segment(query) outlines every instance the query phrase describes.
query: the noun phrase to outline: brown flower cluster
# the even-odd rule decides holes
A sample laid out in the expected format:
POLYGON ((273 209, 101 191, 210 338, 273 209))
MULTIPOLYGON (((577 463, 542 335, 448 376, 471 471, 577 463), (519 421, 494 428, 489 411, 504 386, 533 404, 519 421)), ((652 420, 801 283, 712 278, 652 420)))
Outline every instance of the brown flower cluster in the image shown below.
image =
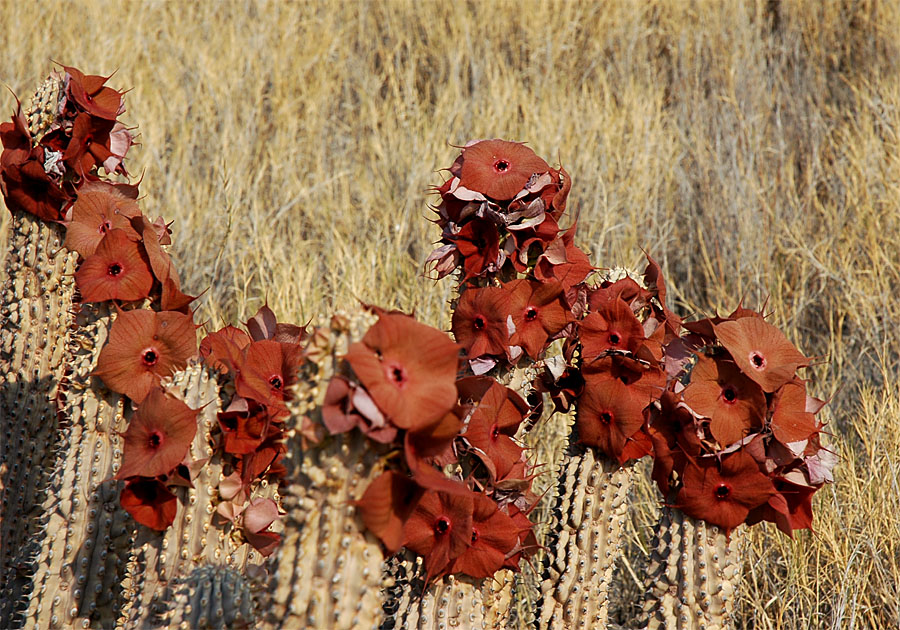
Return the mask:
POLYGON ((280 480, 286 472, 281 462, 284 455, 284 422, 289 413, 285 403, 291 398, 291 390, 305 355, 303 345, 308 336, 304 328, 290 324, 278 323, 274 314, 266 305, 245 324, 249 333, 230 325, 208 335, 200 343, 200 355, 206 363, 229 375, 234 389, 227 407, 218 414, 219 431, 213 435, 215 450, 224 460, 226 473, 218 486, 220 502, 216 509, 220 517, 235 524, 245 540, 265 556, 270 555, 280 542, 280 534, 269 529, 279 517, 278 508, 273 499, 251 498, 251 490, 261 479, 280 480))
POLYGON ((63 66, 63 72, 53 72, 35 96, 31 106, 24 113, 20 102, 11 122, 0 124, 0 140, 4 149, 0 158, 0 190, 10 210, 23 210, 48 221, 59 221, 83 185, 113 174, 128 175, 122 162, 133 141, 133 135, 117 118, 124 112, 123 93, 105 85, 109 77, 86 75, 74 68, 63 66))
POLYGON ((671 502, 686 513, 720 526, 728 532, 742 522, 752 524, 766 519, 790 536, 794 529, 812 528, 811 496, 827 482, 833 481, 831 470, 836 462, 834 454, 821 445, 822 424, 815 417, 825 403, 811 396, 796 370, 811 363, 784 335, 757 312, 741 307, 727 317, 715 317, 684 324, 687 333, 672 344, 672 353, 684 357, 679 368, 673 365, 665 393, 651 412, 648 427, 654 449, 654 479, 671 502))
POLYGON ((824 403, 809 396, 796 370, 810 362, 774 327, 755 312, 740 308, 728 318, 714 318, 686 324, 666 306, 666 289, 659 266, 650 257, 642 278, 613 270, 598 284, 587 278, 596 268, 574 243, 575 225, 564 231, 559 227, 571 182, 564 170, 554 170, 522 144, 494 140, 468 143, 450 169, 451 178, 436 190, 442 198, 437 208, 443 243, 429 258, 440 278, 459 268, 461 294, 453 314, 452 332, 465 350, 470 370, 477 375, 530 362, 541 372, 528 399, 539 405, 540 394, 548 395, 558 411, 575 410, 577 440, 622 463, 652 453, 655 479, 673 505, 730 531, 741 522, 773 521, 784 532, 811 527, 811 495, 830 478, 835 458, 820 442, 821 425, 814 417, 824 403), (549 343, 563 338, 561 357, 544 358, 549 343))
POLYGON ((338 372, 328 385, 321 419, 331 435, 358 429, 370 439, 373 448, 383 449, 389 467, 371 483, 357 503, 364 523, 392 554, 403 546, 424 557, 428 580, 451 573, 463 573, 476 578, 487 577, 503 567, 518 569, 519 560, 537 549, 528 515, 537 498, 531 493, 531 469, 521 445, 512 437, 530 409, 516 393, 487 377, 460 377, 460 347, 444 334, 401 313, 378 311, 379 318, 360 341, 351 345, 338 372))

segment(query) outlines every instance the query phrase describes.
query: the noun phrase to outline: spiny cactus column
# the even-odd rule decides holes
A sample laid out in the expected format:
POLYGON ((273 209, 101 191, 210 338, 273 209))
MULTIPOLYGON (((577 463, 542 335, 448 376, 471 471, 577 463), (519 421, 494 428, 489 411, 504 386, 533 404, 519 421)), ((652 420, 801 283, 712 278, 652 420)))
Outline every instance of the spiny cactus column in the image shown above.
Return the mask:
POLYGON ((109 306, 105 305, 85 305, 77 316, 67 354, 71 372, 68 386, 59 396, 64 423, 59 432, 59 455, 50 480, 50 493, 43 507, 49 518, 37 559, 33 593, 27 612, 28 626, 44 628, 67 627, 92 620, 102 627, 112 627, 122 606, 121 583, 130 552, 133 524, 129 515, 119 504, 119 483, 111 479, 121 461, 122 441, 118 433, 125 430, 122 396, 107 390, 90 375, 105 341, 111 318, 109 306))
POLYGON ((23 608, 31 589, 34 563, 46 521, 44 509, 50 472, 55 462, 59 436, 57 399, 67 370, 66 349, 73 319, 74 273, 78 255, 62 248, 64 234, 62 226, 48 224, 32 215, 16 211, 12 217, 5 264, 7 278, 0 296, 0 373, 3 377, 0 387, 0 487, 2 518, 0 527, 0 627, 17 627, 22 619, 23 608))
POLYGON ((410 552, 401 552, 388 561, 387 571, 392 583, 388 590, 388 601, 385 605, 385 617, 381 630, 441 630, 454 627, 465 628, 504 628, 511 600, 509 587, 512 583, 511 571, 502 571, 495 576, 496 580, 479 580, 451 575, 438 580, 423 590, 422 560, 410 552))
POLYGON ((572 444, 560 470, 558 492, 551 514, 552 520, 542 564, 543 573, 536 613, 538 627, 542 629, 567 630, 578 628, 595 629, 607 628, 609 587, 620 547, 627 505, 626 500, 632 481, 632 467, 624 468, 594 451, 572 444))
POLYGON ((285 537, 279 549, 271 614, 267 622, 267 628, 334 628, 376 628, 381 617, 382 553, 378 540, 364 528, 351 502, 360 497, 367 486, 381 471, 376 453, 367 445, 365 435, 355 432, 330 438, 327 445, 308 449, 298 456, 296 444, 289 445, 290 459, 297 458, 298 467, 291 472, 283 501, 285 511, 285 537))
MULTIPOLYGON (((175 522, 162 533, 141 527, 137 528, 132 559, 128 566, 124 587, 127 606, 120 617, 117 627, 136 630, 151 627, 181 628, 197 627, 228 628, 251 623, 256 615, 255 605, 248 599, 250 591, 248 575, 265 560, 260 553, 232 538, 229 527, 212 527, 217 496, 215 490, 223 475, 223 463, 210 445, 210 430, 217 422, 217 412, 221 410, 216 372, 202 365, 194 365, 175 375, 167 389, 168 393, 182 400, 192 409, 200 409, 197 432, 189 451, 189 457, 194 460, 210 458, 193 481, 194 488, 182 488, 175 522), (241 593, 240 601, 226 600, 230 593, 241 593)), ((278 498, 274 487, 264 483, 254 493, 253 497, 278 498)))
POLYGON ((657 526, 652 545, 645 598, 644 611, 649 616, 644 626, 652 630, 722 630, 732 627, 731 618, 741 577, 743 528, 739 527, 727 536, 717 527, 685 515, 678 509, 664 508, 657 526))
POLYGON ((367 312, 354 317, 338 314, 326 325, 315 328, 307 349, 308 362, 289 406, 291 413, 285 462, 288 471, 282 506, 286 512, 284 537, 269 587, 268 615, 264 627, 268 629, 323 628, 376 628, 380 620, 383 554, 377 538, 366 530, 352 502, 360 498, 370 482, 383 471, 383 463, 360 432, 352 432, 324 438, 321 444, 305 443, 304 424, 311 422, 319 426, 326 385, 334 373, 339 357, 346 353, 350 339, 358 339, 377 318, 367 312))

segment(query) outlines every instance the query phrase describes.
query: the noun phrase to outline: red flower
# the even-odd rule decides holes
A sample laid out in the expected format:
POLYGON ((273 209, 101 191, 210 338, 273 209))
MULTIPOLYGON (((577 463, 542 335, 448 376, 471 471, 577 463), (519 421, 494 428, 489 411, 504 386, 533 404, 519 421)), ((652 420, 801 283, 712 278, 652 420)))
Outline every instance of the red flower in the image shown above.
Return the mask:
POLYGON ((439 575, 449 566, 452 561, 463 553, 471 542, 473 509, 475 494, 470 491, 460 494, 433 491, 429 490, 423 494, 412 514, 405 524, 403 545, 424 558, 427 571, 426 584, 435 576, 439 575))
POLYGON ((209 365, 223 372, 236 372, 243 358, 242 351, 251 341, 250 336, 245 332, 233 326, 227 326, 217 331, 209 334, 200 342, 199 353, 201 358, 209 365))
POLYGON ((627 440, 640 429, 644 421, 643 411, 651 402, 639 389, 630 387, 617 378, 607 374, 585 374, 585 383, 583 392, 578 402, 576 422, 580 442, 595 447, 608 456, 621 461, 627 440))
POLYGON ((465 274, 463 281, 482 275, 486 272, 492 272, 496 270, 499 253, 499 236, 496 225, 490 221, 476 218, 465 224, 455 236, 456 249, 463 258, 463 263, 465 274))
POLYGON ((798 367, 809 365, 809 359, 800 353, 786 337, 783 333, 760 317, 743 317, 733 321, 725 321, 714 326, 715 334, 744 373, 759 384, 765 392, 771 393, 793 378, 798 367))
POLYGON ((391 424, 364 388, 338 375, 329 382, 322 408, 322 419, 325 426, 332 435, 345 432, 358 427, 368 438, 380 443, 392 443, 398 434, 397 426, 391 424))
POLYGON ((577 224, 573 224, 566 232, 548 245, 544 253, 538 258, 534 271, 535 276, 538 280, 545 281, 555 280, 561 284, 566 290, 583 281, 594 269, 587 254, 573 243, 577 224))
POLYGON ((443 333, 402 314, 385 313, 368 331, 362 341, 351 345, 346 356, 354 372, 378 406, 398 428, 412 430, 429 425, 440 418, 455 406, 456 400, 455 380, 458 362, 459 347, 443 333))
POLYGON ((70 78, 68 85, 68 92, 77 104, 92 116, 109 120, 115 120, 119 114, 124 112, 122 93, 108 87, 104 87, 105 83, 109 78, 96 75, 86 75, 74 67, 63 66, 64 70, 69 74, 70 78))
POLYGON ((117 480, 135 476, 154 477, 167 474, 182 462, 186 455, 197 430, 196 418, 199 410, 190 409, 184 402, 169 396, 162 389, 156 388, 151 391, 142 402, 124 434, 124 452, 122 465, 116 476, 117 480))
POLYGON ((177 510, 177 498, 164 484, 155 479, 138 477, 127 482, 121 493, 120 502, 123 508, 139 523, 154 530, 163 531, 173 523, 177 510))
POLYGON ((456 340, 466 349, 468 358, 472 359, 486 355, 504 355, 509 341, 509 327, 507 321, 509 313, 509 293, 498 287, 486 287, 482 288, 469 288, 463 293, 452 316, 452 324, 451 329, 456 340))
POLYGON ((196 353, 197 346, 195 328, 191 316, 173 312, 156 312, 149 310, 139 309, 119 313, 110 330, 107 343, 100 354, 94 375, 100 377, 111 390, 125 394, 138 403, 165 377, 186 366, 188 359, 196 353))
POLYGON ((79 113, 75 119, 72 129, 72 136, 63 154, 63 159, 66 165, 83 177, 89 174, 95 166, 99 167, 113 155, 109 148, 111 140, 110 135, 114 125, 114 121, 94 117, 87 113, 79 113))
POLYGON ((562 330, 573 319, 565 303, 563 287, 555 282, 540 283, 528 280, 514 280, 503 285, 503 290, 509 294, 510 310, 515 329, 509 343, 513 345, 520 345, 531 358, 538 359, 541 355, 548 339, 562 330))
POLYGON ((148 262, 138 244, 130 239, 126 230, 112 229, 103 237, 94 254, 87 257, 75 275, 76 283, 81 293, 82 299, 85 303, 113 300, 134 301, 148 297, 153 286, 153 279, 148 262))
POLYGON ((496 139, 482 141, 467 145, 462 151, 462 164, 459 176, 461 181, 460 185, 470 190, 480 192, 493 199, 502 201, 511 199, 524 188, 533 174, 550 171, 549 165, 523 144, 496 139))
MULTIPOLYGON (((785 478, 777 477, 773 481, 778 494, 772 496, 766 504, 752 510, 747 519, 748 526, 764 520, 775 523, 779 530, 793 538, 793 529, 812 529, 813 516, 811 502, 812 496, 820 487, 807 485, 804 480, 797 479, 798 483, 794 483, 785 478)), ((803 473, 798 473, 801 478, 803 473)))
POLYGON ((690 383, 683 393, 685 403, 699 415, 710 418, 710 433, 721 446, 727 446, 740 440, 752 430, 761 428, 766 411, 766 400, 762 389, 753 381, 742 373, 733 362, 700 355, 690 374, 690 383))
POLYGON ((386 471, 371 482, 361 499, 355 503, 365 526, 380 539, 389 553, 394 553, 403 545, 404 525, 415 508, 424 490, 411 479, 397 471, 386 471))
POLYGON ((770 426, 775 439, 784 444, 807 440, 819 430, 814 413, 809 412, 808 399, 805 383, 799 380, 794 380, 784 385, 775 395, 773 412, 770 426))
POLYGON ((79 189, 77 198, 71 210, 71 220, 66 222, 66 237, 64 245, 67 249, 78 252, 82 257, 86 258, 94 253, 106 233, 113 229, 124 230, 132 241, 140 240, 138 233, 132 228, 130 219, 141 215, 136 201, 130 196, 131 192, 137 193, 136 187, 127 187, 117 186, 103 182, 88 182, 79 189))
POLYGON ((506 561, 506 556, 519 542, 518 526, 512 518, 500 510, 494 500, 482 494, 476 494, 472 522, 470 544, 459 557, 454 560, 447 573, 463 573, 477 579, 492 577, 496 571, 503 567, 506 561))
MULTIPOLYGON (((523 448, 513 438, 524 417, 523 413, 510 396, 507 388, 495 382, 490 387, 473 413, 463 435, 470 444, 485 454, 483 459, 490 470, 495 481, 506 477, 512 468, 521 458, 523 448)), ((512 394, 521 401, 520 397, 513 392, 512 394)))
POLYGON ((777 492, 771 480, 761 472, 755 460, 744 451, 739 450, 721 457, 721 471, 717 457, 699 458, 686 466, 683 473, 683 486, 678 494, 676 506, 688 515, 722 527, 728 533, 744 521, 752 509, 765 504, 777 492))
POLYGON ((266 435, 270 420, 268 409, 263 405, 252 399, 237 398, 238 402, 237 409, 233 400, 228 410, 218 413, 217 418, 224 437, 223 449, 226 453, 242 455, 254 452, 262 443, 266 435))
POLYGON ((627 352, 634 355, 645 340, 643 327, 628 304, 618 296, 610 300, 599 304, 595 312, 591 313, 581 323, 582 357, 586 363, 610 351, 627 352))
POLYGON ((269 406, 283 407, 283 401, 290 398, 289 389, 296 380, 296 375, 302 359, 303 351, 300 346, 293 344, 284 344, 269 340, 252 342, 243 349, 243 356, 236 381, 236 391, 238 395, 256 400, 269 406))

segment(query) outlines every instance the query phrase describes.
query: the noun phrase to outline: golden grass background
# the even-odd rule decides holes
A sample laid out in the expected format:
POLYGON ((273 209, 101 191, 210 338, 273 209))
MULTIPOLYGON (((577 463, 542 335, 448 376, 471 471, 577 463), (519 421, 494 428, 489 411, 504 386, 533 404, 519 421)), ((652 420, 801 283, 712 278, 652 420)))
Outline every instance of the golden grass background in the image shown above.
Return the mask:
MULTIPOLYGON (((841 459, 834 484, 815 495, 816 533, 799 532, 792 542, 770 526, 753 528, 740 609, 740 628, 888 628, 900 626, 900 324, 900 7, 878 0, 717 2, 384 2, 0 2, 0 81, 25 98, 57 60, 93 73, 117 72, 109 84, 128 89, 126 121, 139 126, 141 146, 128 155, 131 171, 142 178, 144 213, 174 220, 174 253, 187 290, 205 291, 197 317, 217 325, 246 318, 266 299, 282 320, 299 322, 359 299, 413 311, 430 324, 448 328, 451 279, 436 283, 423 277, 422 264, 438 232, 428 221, 428 191, 468 139, 494 137, 527 141, 539 154, 566 167, 574 178, 569 207, 579 218, 579 242, 599 265, 641 265, 641 247, 660 261, 680 314, 727 312, 742 298, 751 307, 764 303, 803 351, 825 358, 811 373, 813 392, 834 398, 823 414, 841 459)), ((639 579, 658 503, 655 491, 644 481, 634 497, 627 561, 639 579)), ((633 628, 639 591, 627 569, 619 571, 614 620, 633 628)), ((3 112, 15 106, 9 93, 0 96, 3 112)))

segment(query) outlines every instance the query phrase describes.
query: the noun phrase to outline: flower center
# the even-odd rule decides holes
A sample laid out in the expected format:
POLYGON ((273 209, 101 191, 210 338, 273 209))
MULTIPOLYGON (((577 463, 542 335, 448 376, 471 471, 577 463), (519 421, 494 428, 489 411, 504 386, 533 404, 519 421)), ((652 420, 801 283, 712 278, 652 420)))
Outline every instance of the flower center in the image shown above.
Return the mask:
POLYGON ((100 224, 99 229, 99 233, 104 234, 109 231, 112 227, 111 222, 108 220, 104 219, 100 224))
POLYGON ((402 387, 408 380, 406 372, 404 368, 397 364, 394 364, 386 366, 386 373, 389 380, 398 387, 402 387))
POLYGON ((157 364, 159 360, 159 356, 155 348, 148 348, 143 350, 141 354, 141 359, 142 363, 146 366, 151 367, 157 364))
POLYGON ((436 535, 443 535, 450 531, 451 525, 450 521, 446 517, 442 516, 435 521, 433 529, 436 535))
POLYGON ((122 271, 122 266, 117 263, 113 263, 108 266, 108 275, 115 277, 115 276, 119 275, 122 271))
POLYGON ((715 489, 715 493, 716 499, 721 501, 729 498, 732 492, 730 488, 726 484, 722 483, 715 489))
POLYGON ((600 422, 605 425, 610 425, 613 419, 613 415, 608 411, 602 411, 599 416, 600 422))
POLYGON ((620 343, 621 339, 618 333, 614 332, 610 332, 608 338, 609 344, 615 346, 620 343))
POLYGON ((722 391, 722 396, 725 402, 729 404, 733 404, 737 399, 737 393, 733 387, 729 385, 725 387, 722 391))
POLYGON ((533 321, 537 318, 538 314, 537 309, 533 306, 528 306, 525 312, 525 321, 533 321))
POLYGON ((474 320, 474 326, 476 330, 483 330, 486 326, 486 321, 481 315, 477 315, 474 320))
POLYGON ((479 534, 477 530, 473 527, 472 531, 471 542, 472 544, 476 543, 479 538, 479 534))
POLYGON ((494 440, 498 439, 500 433, 498 424, 495 423, 491 428, 491 438, 494 440))
POLYGON ((750 354, 750 361, 752 366, 760 371, 766 367, 766 360, 764 356, 757 351, 755 351, 750 354))
POLYGON ((495 171, 499 173, 503 173, 510 169, 510 163, 503 159, 499 159, 494 163, 493 167, 495 171))
POLYGON ((149 435, 148 442, 150 448, 155 449, 159 448, 162 442, 162 436, 160 432, 154 431, 149 435))
POLYGON ((281 390, 283 386, 283 381, 279 375, 273 375, 268 381, 271 387, 276 390, 281 390))

